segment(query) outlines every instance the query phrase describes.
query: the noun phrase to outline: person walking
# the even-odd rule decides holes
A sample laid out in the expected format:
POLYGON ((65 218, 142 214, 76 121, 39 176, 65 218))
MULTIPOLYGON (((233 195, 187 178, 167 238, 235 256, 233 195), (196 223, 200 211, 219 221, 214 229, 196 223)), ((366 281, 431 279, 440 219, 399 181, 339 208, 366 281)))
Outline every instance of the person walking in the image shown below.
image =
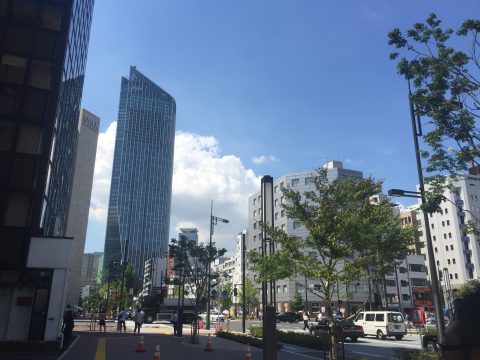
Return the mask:
POLYGON ((178 315, 176 311, 174 311, 171 316, 171 322, 173 326, 174 334, 175 337, 177 334, 178 319, 178 315))
POLYGON ((99 313, 99 329, 100 333, 102 330, 102 325, 104 329, 104 332, 106 332, 106 309, 101 309, 99 313))
POLYGON ((309 317, 307 312, 305 311, 303 314, 302 319, 303 317, 304 326, 303 330, 308 329, 308 330, 310 329, 308 323, 309 317))
POLYGON ((67 305, 67 308, 64 314, 63 321, 62 330, 64 338, 63 344, 66 349, 70 344, 72 333, 74 327, 74 323, 73 312, 70 305, 67 305))
POLYGON ((138 334, 140 334, 140 330, 144 320, 144 313, 141 308, 137 308, 134 319, 135 322, 134 335, 136 332, 138 328, 138 334))
POLYGON ((118 329, 121 333, 122 331, 122 326, 126 334, 126 323, 125 323, 127 316, 127 314, 124 307, 122 307, 120 313, 119 311, 118 320, 117 331, 118 329))

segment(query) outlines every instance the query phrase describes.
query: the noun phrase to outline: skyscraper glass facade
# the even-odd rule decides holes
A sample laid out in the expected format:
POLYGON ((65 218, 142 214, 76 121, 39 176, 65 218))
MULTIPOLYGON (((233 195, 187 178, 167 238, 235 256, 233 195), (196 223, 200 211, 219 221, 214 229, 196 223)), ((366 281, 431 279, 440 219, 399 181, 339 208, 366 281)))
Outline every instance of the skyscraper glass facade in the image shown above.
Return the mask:
POLYGON ((123 259, 126 251, 126 262, 133 263, 137 276, 142 277, 145 260, 163 256, 167 249, 168 244, 174 148, 176 104, 174 98, 138 71, 135 67, 131 67, 129 78, 122 78, 114 157, 107 223, 104 257, 104 269, 107 269, 112 261, 123 259))
POLYGON ((84 0, 52 1, 46 0, 1 0, 0 8, 0 166, 2 170, 0 176, 0 268, 24 268, 31 236, 46 235, 51 222, 51 229, 57 229, 51 235, 64 235, 61 231, 67 219, 76 143, 79 107, 81 100, 83 82, 94 0, 84 0))

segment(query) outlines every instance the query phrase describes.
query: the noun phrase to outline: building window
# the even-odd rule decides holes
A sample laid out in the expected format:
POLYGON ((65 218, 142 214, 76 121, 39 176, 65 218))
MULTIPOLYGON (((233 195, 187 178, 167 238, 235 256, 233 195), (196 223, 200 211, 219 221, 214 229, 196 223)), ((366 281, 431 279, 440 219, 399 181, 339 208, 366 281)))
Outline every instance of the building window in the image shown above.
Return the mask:
POLYGON ((396 282, 397 281, 393 280, 386 279, 385 282, 385 286, 390 287, 394 287, 396 286, 396 282))
POLYGON ((27 222, 30 205, 30 195, 11 193, 6 196, 8 196, 8 200, 5 216, 4 225, 9 226, 16 226, 23 227, 27 225, 27 222))
POLYGON ((281 230, 284 231, 285 229, 285 224, 282 224, 281 226, 281 230))
POLYGON ((278 218, 278 212, 276 212, 275 215, 275 220, 279 219, 278 218))
POLYGON ((453 280, 453 274, 449 274, 451 280, 452 278, 453 280))
POLYGON ((253 198, 253 205, 256 205, 256 198, 253 198))
POLYGON ((253 217, 256 217, 257 214, 255 209, 253 212, 253 217))
POLYGON ((294 221, 293 224, 293 229, 295 230, 300 228, 301 227, 301 223, 297 221, 294 221))
POLYGON ((454 250, 454 249, 453 245, 450 245, 450 250, 454 250))
POLYGON ((410 271, 417 272, 424 272, 424 265, 420 264, 409 264, 409 267, 410 271))
POLYGON ((433 236, 433 240, 436 241, 436 236, 433 236))
POLYGON ((452 260, 453 264, 456 264, 456 260, 454 257, 452 260))
POLYGON ((447 235, 445 232, 443 235, 444 239, 447 239, 447 235))
POLYGON ((436 261, 438 267, 440 264, 439 260, 436 261))
POLYGON ((455 273, 455 279, 458 279, 458 275, 459 274, 455 273))
POLYGON ((451 264, 451 260, 449 259, 447 259, 447 263, 450 265, 451 264))
POLYGON ((2 58, 0 66, 0 80, 17 84, 23 84, 24 82, 27 64, 27 58, 4 54, 2 58))
POLYGON ((278 187, 278 185, 275 185, 274 188, 274 193, 277 193, 278 187))
POLYGON ((47 29, 53 30, 57 31, 60 30, 61 24, 61 10, 55 7, 49 6, 48 6, 44 4, 43 6, 43 10, 41 14, 41 26, 47 29))
POLYGON ((285 215, 284 210, 281 210, 281 217, 285 217, 283 216, 285 215))
POLYGON ((297 177, 296 179, 292 179, 291 181, 291 185, 294 186, 298 186, 299 184, 299 180, 297 177))
POLYGON ((431 227, 433 230, 434 228, 434 224, 432 222, 431 227))
POLYGON ((288 289, 287 285, 283 285, 283 291, 284 293, 288 293, 288 289))
POLYGON ((275 199, 274 202, 274 206, 278 206, 278 199, 275 199))
POLYGON ((427 279, 413 278, 411 278, 411 285, 414 286, 427 286, 427 279))
POLYGON ((446 226, 445 225, 445 221, 442 221, 442 227, 446 226))
POLYGON ((254 222, 253 227, 255 230, 257 227, 257 222, 254 222))
POLYGON ((446 220, 446 224, 449 225, 450 225, 450 221, 448 220, 446 220))
POLYGON ((448 233, 448 237, 451 238, 452 238, 452 234, 450 233, 448 233))
POLYGON ((448 245, 446 246, 445 247, 446 251, 449 251, 448 245))
POLYGON ((313 177, 306 177, 305 180, 305 185, 313 184, 313 177))
POLYGON ((257 237, 258 236, 254 235, 253 240, 253 242, 256 242, 257 237))
MULTIPOLYGON (((437 254, 438 250, 437 247, 435 247, 435 251, 437 254)), ((254 223, 254 227, 255 229, 255 225, 254 223)))

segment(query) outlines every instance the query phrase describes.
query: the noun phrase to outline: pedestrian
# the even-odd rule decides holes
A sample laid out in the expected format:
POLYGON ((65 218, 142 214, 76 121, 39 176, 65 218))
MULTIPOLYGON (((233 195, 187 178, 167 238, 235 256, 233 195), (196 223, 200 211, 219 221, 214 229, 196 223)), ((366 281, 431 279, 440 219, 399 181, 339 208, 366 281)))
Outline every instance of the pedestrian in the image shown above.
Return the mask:
POLYGON ((121 310, 118 315, 118 321, 117 330, 121 332, 123 327, 125 334, 126 332, 126 323, 125 323, 127 316, 127 314, 124 307, 122 307, 121 310))
POLYGON ((451 319, 445 331, 445 338, 442 344, 437 344, 441 353, 442 359, 447 360, 454 359, 469 360, 480 359, 480 334, 478 331, 478 325, 480 321, 480 313, 478 310, 478 305, 480 302, 480 281, 476 280, 468 283, 468 290, 459 298, 454 299, 453 304, 454 308, 451 319))
POLYGON ((310 329, 308 323, 309 317, 307 312, 304 312, 303 314, 303 318, 304 326, 303 330, 308 329, 308 330, 310 329))
POLYGON ((176 337, 177 333, 178 319, 178 315, 176 311, 174 311, 171 316, 171 322, 173 326, 174 334, 176 337))
POLYGON ((62 329, 64 341, 63 342, 64 348, 66 348, 69 346, 74 326, 74 323, 73 312, 70 305, 67 305, 67 306, 66 310, 64 314, 63 321, 62 329))
POLYGON ((102 325, 104 329, 104 332, 106 332, 106 309, 101 309, 99 313, 99 329, 100 333, 102 330, 102 325))
POLYGON ((138 334, 140 334, 140 330, 144 320, 144 313, 141 308, 137 308, 134 319, 135 322, 134 335, 136 332, 138 328, 138 334))

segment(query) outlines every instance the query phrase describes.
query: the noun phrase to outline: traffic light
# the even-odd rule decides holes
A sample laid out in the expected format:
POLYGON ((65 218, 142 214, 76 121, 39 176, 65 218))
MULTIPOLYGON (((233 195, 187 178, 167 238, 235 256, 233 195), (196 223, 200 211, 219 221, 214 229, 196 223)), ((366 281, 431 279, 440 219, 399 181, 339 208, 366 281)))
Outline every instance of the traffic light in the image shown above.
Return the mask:
POLYGON ((233 293, 236 298, 237 296, 237 289, 235 286, 233 289, 233 293))

